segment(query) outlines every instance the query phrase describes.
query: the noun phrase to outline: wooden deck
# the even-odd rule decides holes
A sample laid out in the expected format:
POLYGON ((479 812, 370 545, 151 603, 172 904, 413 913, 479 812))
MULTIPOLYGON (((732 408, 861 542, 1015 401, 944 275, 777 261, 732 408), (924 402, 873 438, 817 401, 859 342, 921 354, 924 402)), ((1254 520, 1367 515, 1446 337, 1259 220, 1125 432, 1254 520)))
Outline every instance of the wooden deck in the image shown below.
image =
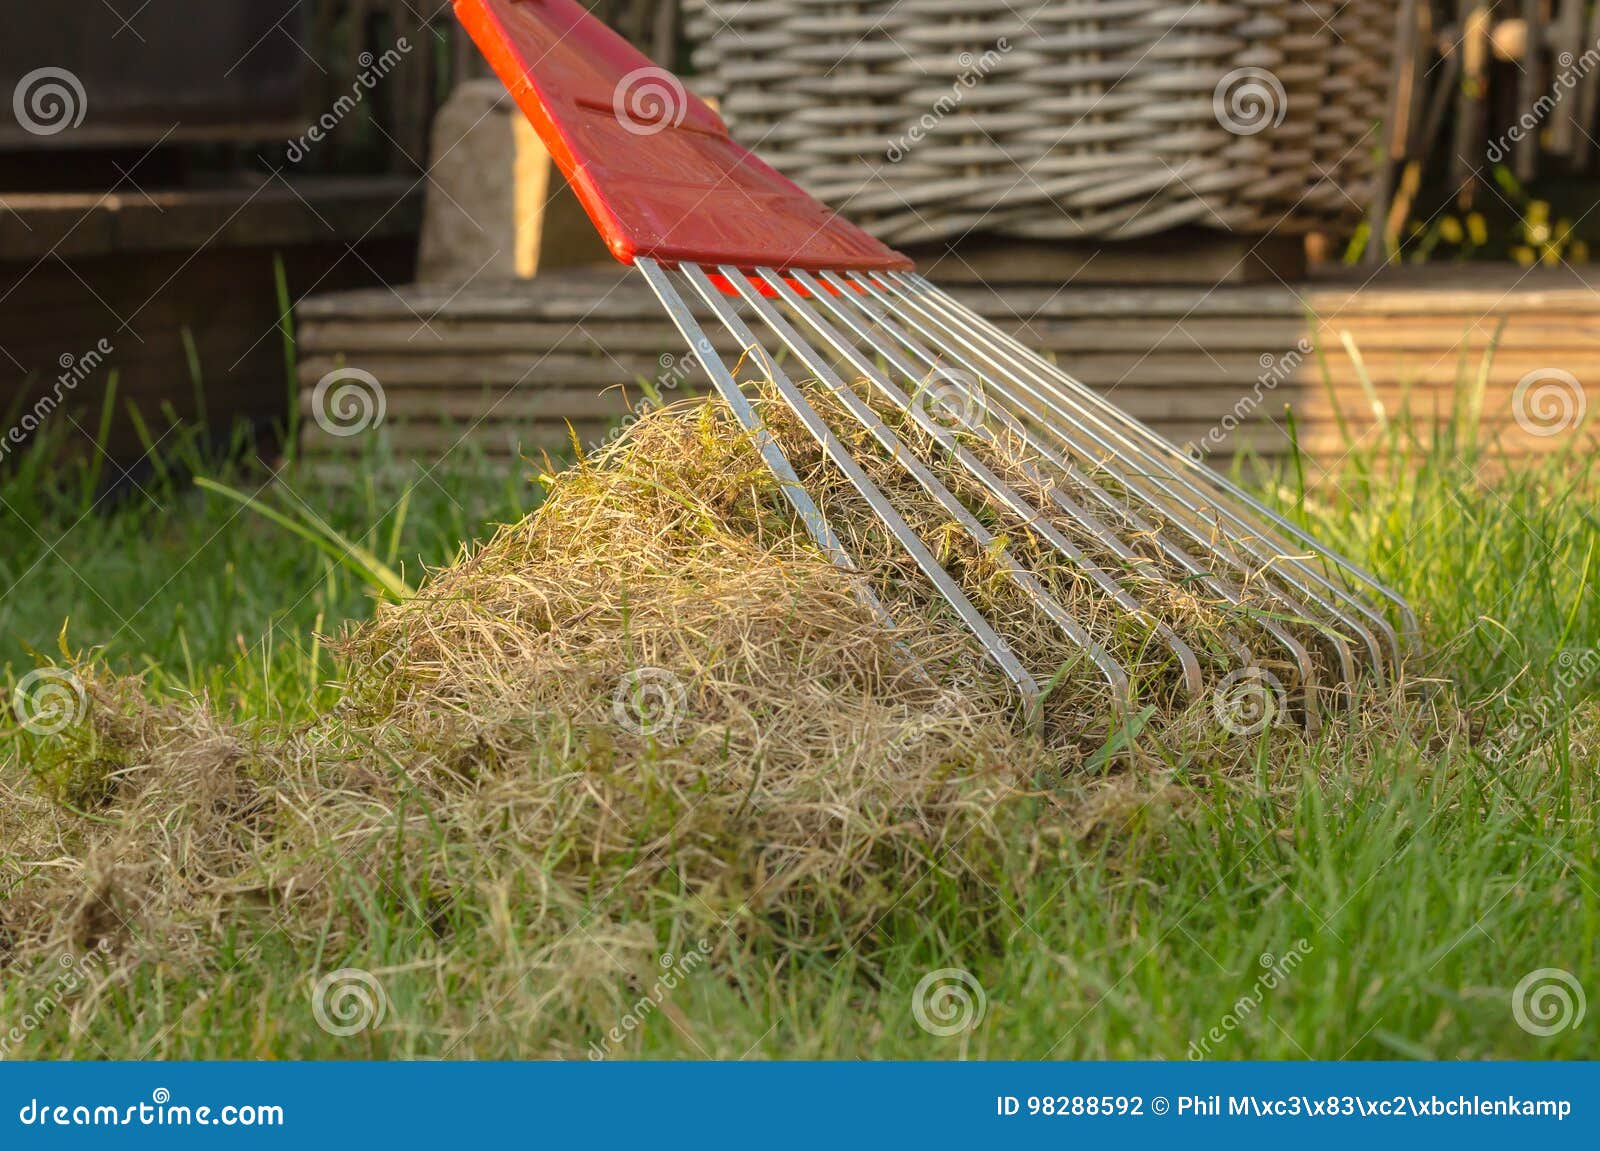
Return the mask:
MULTIPOLYGON (((1346 449, 1340 416, 1355 435, 1369 434, 1378 418, 1373 396, 1390 419, 1406 405, 1426 422, 1448 418, 1456 403, 1458 380, 1476 378, 1497 330, 1499 342, 1481 396, 1480 436, 1498 435, 1510 455, 1554 450, 1596 425, 1541 436, 1524 429, 1513 410, 1518 383, 1533 374, 1583 405, 1582 388, 1600 380, 1600 291, 1569 269, 1449 266, 1391 269, 1371 279, 1343 275, 1288 284, 1199 287, 1061 287, 948 284, 953 294, 1180 444, 1198 444, 1212 459, 1225 460, 1242 448, 1273 458, 1289 448, 1284 406, 1292 406, 1302 445, 1314 460, 1332 464, 1346 449), (1346 337, 1359 352, 1360 364, 1347 352, 1346 337)), ((466 438, 495 454, 569 445, 568 420, 586 442, 626 414, 638 378, 654 380, 675 370, 683 345, 640 278, 608 267, 556 273, 520 283, 359 291, 315 298, 299 307, 301 410, 311 416, 311 391, 318 380, 338 367, 360 368, 380 380, 387 404, 386 433, 399 451, 433 464, 466 438)), ((306 418, 304 448, 313 458, 334 459, 360 449, 361 437, 333 436, 306 418)), ((706 384, 696 369, 684 387, 706 384)))

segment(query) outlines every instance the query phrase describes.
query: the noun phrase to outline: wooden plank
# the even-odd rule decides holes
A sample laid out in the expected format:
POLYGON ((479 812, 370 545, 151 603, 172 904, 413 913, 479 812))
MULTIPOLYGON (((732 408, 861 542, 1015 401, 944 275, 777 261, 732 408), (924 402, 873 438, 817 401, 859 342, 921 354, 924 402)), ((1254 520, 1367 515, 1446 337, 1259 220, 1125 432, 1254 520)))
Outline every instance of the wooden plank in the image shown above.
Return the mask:
MULTIPOLYGON (((431 462, 446 454, 484 452, 491 454, 532 454, 542 450, 570 455, 573 438, 566 427, 523 423, 470 425, 410 424, 388 420, 378 427, 354 436, 336 436, 325 431, 314 422, 302 427, 302 450, 309 456, 352 456, 371 446, 370 437, 379 437, 395 452, 417 454, 431 462)), ((611 427, 610 423, 586 423, 573 425, 580 443, 589 446, 603 443, 611 427)))
POLYGON ((296 338, 305 353, 409 353, 446 348, 463 348, 475 351, 590 353, 676 354, 685 346, 681 336, 664 316, 657 322, 642 316, 638 322, 600 321, 579 323, 519 322, 498 320, 470 322, 454 318, 362 321, 339 319, 305 321, 299 328, 296 338))
POLYGON ((1489 41, 1491 3, 1487 0, 1457 0, 1456 8, 1462 35, 1458 49, 1462 59, 1461 81, 1456 96, 1453 144, 1450 159, 1450 187, 1462 190, 1458 198, 1461 203, 1470 203, 1472 190, 1470 183, 1476 168, 1472 161, 1480 142, 1485 138, 1484 128, 1490 48, 1489 41))
MULTIPOLYGON (((1516 82, 1516 119, 1525 122, 1536 122, 1540 119, 1534 112, 1535 100, 1546 93, 1543 41, 1544 21, 1539 13, 1544 0, 1521 0, 1522 21, 1524 29, 1525 47, 1516 82)), ((1539 132, 1529 132, 1513 144, 1514 167, 1517 178, 1525 184, 1536 178, 1538 170, 1539 148, 1539 132)), ((1480 98, 1486 94, 1488 76, 1486 68, 1480 80, 1480 98)), ((1475 135, 1474 144, 1480 147, 1485 134, 1475 135)), ((1472 60, 1472 48, 1467 46, 1468 60, 1472 60)), ((1486 28, 1489 17, 1484 18, 1486 28)))
MULTIPOLYGON (((646 315, 633 324, 616 321, 573 323, 494 321, 467 322, 455 319, 353 321, 313 319, 298 328, 298 341, 304 353, 421 353, 460 349, 475 352, 676 354, 683 340, 664 317, 658 321, 646 315)), ((1302 320, 1274 319, 1256 321, 1198 318, 1175 321, 1157 318, 1104 321, 1052 320, 1013 325, 1033 349, 1067 353, 1135 349, 1151 354, 1170 352, 1203 356, 1205 352, 1239 351, 1279 355, 1293 349, 1309 330, 1302 320)), ((1465 337, 1480 346, 1495 332, 1497 316, 1419 314, 1392 321, 1362 312, 1342 317, 1319 328, 1318 337, 1337 346, 1339 330, 1350 330, 1361 348, 1449 347, 1465 337)), ((1600 348, 1600 314, 1584 324, 1544 314, 1518 314, 1510 319, 1501 337, 1502 346, 1546 349, 1559 356, 1561 349, 1600 348)), ((731 349, 733 342, 724 338, 715 342, 731 349)))
POLYGON ((349 242, 415 234, 420 222, 422 196, 415 183, 386 177, 299 181, 293 190, 276 183, 249 187, 141 193, 33 193, 0 195, 0 248, 6 261, 32 261, 60 257, 75 259, 122 253, 193 251, 203 247, 234 247, 349 242))
MULTIPOLYGON (((586 451, 596 450, 616 435, 617 424, 574 421, 572 432, 565 425, 533 424, 515 421, 485 421, 475 426, 465 422, 449 424, 391 419, 378 427, 347 438, 330 434, 313 423, 306 426, 303 450, 310 458, 360 458, 360 453, 371 446, 371 437, 380 437, 388 449, 430 464, 449 455, 466 455, 480 452, 493 456, 530 455, 541 451, 570 456, 573 430, 586 451)), ((1240 450, 1268 456, 1285 456, 1291 445, 1286 425, 1276 420, 1248 421, 1220 437, 1220 447, 1210 453, 1212 458, 1224 461, 1240 450)), ((1369 421, 1352 420, 1350 440, 1331 427, 1309 429, 1301 422, 1297 441, 1311 466, 1319 459, 1335 462, 1354 446, 1370 445, 1386 433, 1369 421)), ((1511 421, 1486 422, 1478 431, 1479 446, 1493 445, 1514 458, 1556 454, 1574 448, 1568 437, 1538 437, 1527 434, 1511 421)), ((1179 420, 1163 425, 1161 432, 1178 445, 1202 444, 1215 425, 1179 420)), ((1423 428, 1414 430, 1420 443, 1431 443, 1434 434, 1423 428)))
MULTIPOLYGON (((1186 421, 1216 423, 1229 416, 1253 419, 1275 417, 1288 405, 1316 420, 1330 417, 1335 405, 1349 418, 1359 420, 1371 416, 1369 394, 1352 380, 1345 380, 1331 396, 1320 384, 1294 380, 1267 389, 1231 389, 1199 384, 1186 388, 1124 384, 1089 385, 1136 418, 1167 425, 1186 421)), ((603 391, 578 387, 527 388, 405 387, 385 385, 386 407, 394 418, 437 419, 446 416, 463 419, 620 419, 643 394, 634 387, 613 386, 603 391)), ((1453 411, 1459 398, 1454 385, 1408 386, 1381 379, 1372 390, 1392 418, 1407 408, 1421 417, 1453 411)), ((1484 420, 1492 422, 1511 413, 1516 380, 1502 379, 1485 389, 1481 404, 1484 420)), ((311 388, 301 391, 301 411, 312 414, 311 388)), ((676 394, 707 390, 698 382, 676 390, 676 394)))
POLYGON ((1115 244, 1035 241, 986 237, 967 240, 953 248, 945 244, 909 248, 907 253, 945 284, 1039 283, 1054 287, 1080 280, 1096 284, 1159 286, 1181 284, 1212 286, 1277 282, 1304 278, 1306 267, 1304 243, 1296 236, 1243 236, 1203 229, 1179 229, 1161 236, 1123 240, 1115 244))
MULTIPOLYGON (((1112 383, 1167 387, 1228 385, 1247 388, 1263 376, 1263 368, 1257 358, 1235 354, 1146 357, 1134 350, 1118 355, 1102 354, 1080 355, 1060 365, 1077 379, 1093 384, 1112 383)), ((1363 356, 1373 379, 1425 382, 1437 386, 1452 386, 1458 375, 1459 351, 1449 347, 1421 350, 1410 355, 1387 352, 1363 356)), ((1526 373, 1551 368, 1551 357, 1522 352, 1496 357, 1494 378, 1516 380, 1526 373)), ((1342 350, 1328 357, 1328 370, 1335 383, 1354 387, 1359 377, 1342 350)), ((1588 359, 1561 366, 1579 376, 1600 372, 1600 356, 1591 353, 1588 359)), ((1321 384, 1320 366, 1308 357, 1290 378, 1321 384)), ((1477 357, 1469 355, 1468 364, 1476 369, 1477 357)))
MULTIPOLYGON (((474 392, 453 390, 385 388, 387 418, 402 422, 473 423, 481 420, 486 424, 510 421, 545 420, 559 424, 564 421, 592 423, 621 420, 631 409, 628 397, 620 387, 601 392, 590 389, 491 389, 474 392)), ((315 418, 316 412, 311 390, 301 392, 300 409, 303 416, 315 418)), ((635 401, 643 396, 637 389, 628 389, 635 401)))
MULTIPOLYGON (((1586 0, 1552 0, 1558 7, 1557 15, 1550 29, 1550 56, 1555 59, 1557 68, 1561 68, 1561 59, 1567 59, 1567 70, 1582 56, 1587 46, 1582 41, 1583 20, 1586 0)), ((1571 156, 1579 133, 1587 130, 1579 117, 1579 102, 1569 90, 1562 98, 1550 123, 1549 148, 1551 152, 1571 156)), ((1530 32, 1530 39, 1535 39, 1536 34, 1530 32)), ((1547 72, 1546 79, 1552 79, 1547 72)))
POLYGON ((639 375, 651 381, 663 372, 657 359, 641 358, 629 361, 601 356, 472 354, 418 355, 383 359, 368 357, 358 361, 322 356, 305 357, 298 366, 298 376, 304 386, 314 383, 325 375, 349 365, 374 374, 385 386, 468 388, 521 386, 533 391, 552 386, 601 388, 634 381, 639 375))
POLYGON ((1367 266, 1380 264, 1388 255, 1384 240, 1386 219, 1389 213, 1395 172, 1405 160, 1408 140, 1414 131, 1420 66, 1417 49, 1420 32, 1417 0, 1401 0, 1397 29, 1397 41, 1391 65, 1389 106, 1383 124, 1378 167, 1372 181, 1372 195, 1366 211, 1368 233, 1362 259, 1367 266))
MULTIPOLYGON (((1481 316, 1499 311, 1594 315, 1600 276, 1586 269, 1524 269, 1477 265, 1465 285, 1458 269, 1414 267, 1386 270, 1374 278, 1341 276, 1295 285, 1293 290, 1284 286, 1113 288, 951 285, 952 296, 1006 326, 1053 319, 1181 318, 1302 319, 1309 309, 1326 315, 1406 313, 1481 316)), ((579 268, 520 282, 474 282, 466 288, 426 285, 325 296, 303 302, 296 311, 302 320, 411 320, 419 315, 440 320, 525 322, 596 321, 655 322, 657 304, 642 280, 620 267, 579 268)))

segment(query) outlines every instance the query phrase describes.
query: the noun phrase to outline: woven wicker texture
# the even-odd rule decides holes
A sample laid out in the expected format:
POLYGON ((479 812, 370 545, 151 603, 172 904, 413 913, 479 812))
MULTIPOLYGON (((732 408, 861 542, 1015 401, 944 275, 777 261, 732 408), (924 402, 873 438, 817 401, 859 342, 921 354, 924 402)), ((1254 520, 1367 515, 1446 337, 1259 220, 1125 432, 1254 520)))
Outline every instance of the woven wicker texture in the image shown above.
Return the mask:
POLYGON ((735 136, 790 177, 885 240, 903 243, 954 237, 972 231, 1031 238, 1134 237, 1186 224, 1257 234, 1352 222, 1364 210, 1389 89, 1396 7, 1383 0, 867 0, 687 0, 687 31, 695 43, 693 88, 716 99, 735 136))

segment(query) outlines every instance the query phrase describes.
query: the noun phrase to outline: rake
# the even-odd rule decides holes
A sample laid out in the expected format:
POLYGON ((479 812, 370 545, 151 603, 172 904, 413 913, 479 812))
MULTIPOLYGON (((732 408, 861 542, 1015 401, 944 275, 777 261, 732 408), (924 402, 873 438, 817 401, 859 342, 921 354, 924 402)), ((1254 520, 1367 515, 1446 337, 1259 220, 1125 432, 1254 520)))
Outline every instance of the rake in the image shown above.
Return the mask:
MULTIPOLYGON (((1292 676, 1298 716, 1315 729, 1328 694, 1349 704, 1363 682, 1382 690, 1418 644, 1416 616, 1396 592, 916 274, 912 262, 826 208, 731 139, 718 114, 572 0, 455 0, 458 17, 540 135, 613 254, 643 277, 758 450, 816 547, 843 570, 858 567, 727 361, 720 357, 699 317, 709 314, 764 377, 824 456, 1031 707, 1047 688, 971 596, 818 409, 846 419, 978 549, 1053 630, 1063 658, 1091 661, 1122 715, 1137 702, 1129 665, 1027 565, 1016 558, 1011 541, 1027 532, 1031 553, 1068 567, 1146 637, 1189 698, 1229 688, 1273 665, 1292 676), (1255 650, 1230 630, 1221 642, 1233 667, 1201 655, 1147 602, 1151 581, 1164 579, 1248 623, 1255 650)), ((858 591, 881 616, 887 609, 864 587, 858 591)))

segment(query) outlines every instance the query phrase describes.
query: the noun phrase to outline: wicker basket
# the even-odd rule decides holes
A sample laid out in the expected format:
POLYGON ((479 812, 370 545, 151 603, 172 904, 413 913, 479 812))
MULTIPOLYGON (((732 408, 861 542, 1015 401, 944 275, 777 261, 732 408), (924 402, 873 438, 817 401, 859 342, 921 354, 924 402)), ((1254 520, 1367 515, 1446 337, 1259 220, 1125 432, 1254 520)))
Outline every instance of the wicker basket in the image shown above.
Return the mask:
POLYGON ((1188 224, 1256 234, 1350 222, 1364 210, 1387 101, 1396 6, 1380 0, 920 0, 687 0, 698 91, 715 98, 735 135, 782 171, 886 240, 903 243, 947 238, 975 230, 1027 238, 1132 237, 1188 224))

